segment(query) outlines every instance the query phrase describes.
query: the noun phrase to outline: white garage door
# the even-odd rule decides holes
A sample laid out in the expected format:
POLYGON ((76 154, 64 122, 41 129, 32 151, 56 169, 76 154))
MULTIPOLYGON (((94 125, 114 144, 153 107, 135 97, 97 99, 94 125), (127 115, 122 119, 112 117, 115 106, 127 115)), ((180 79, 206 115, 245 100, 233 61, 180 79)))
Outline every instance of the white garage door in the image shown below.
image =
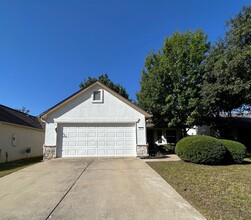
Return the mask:
POLYGON ((61 126, 61 132, 59 132, 59 138, 61 139, 62 151, 62 157, 93 156, 136 156, 135 125, 133 124, 72 124, 69 124, 61 126))

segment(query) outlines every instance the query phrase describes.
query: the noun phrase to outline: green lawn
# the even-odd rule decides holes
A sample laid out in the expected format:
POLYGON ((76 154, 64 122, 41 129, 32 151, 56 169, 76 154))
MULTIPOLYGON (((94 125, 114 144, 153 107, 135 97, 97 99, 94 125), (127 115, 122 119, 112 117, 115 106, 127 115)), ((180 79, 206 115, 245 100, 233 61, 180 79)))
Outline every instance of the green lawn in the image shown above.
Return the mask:
POLYGON ((192 205, 208 219, 251 219, 251 163, 246 162, 245 164, 224 166, 213 166, 199 165, 181 161, 177 162, 153 162, 147 163, 157 172, 180 194, 192 205))
POLYGON ((33 157, 35 158, 20 159, 22 160, 13 161, 8 163, 4 163, 0 164, 0 178, 4 176, 12 173, 17 171, 18 170, 22 169, 28 166, 36 163, 41 162, 42 158, 43 157, 33 157))

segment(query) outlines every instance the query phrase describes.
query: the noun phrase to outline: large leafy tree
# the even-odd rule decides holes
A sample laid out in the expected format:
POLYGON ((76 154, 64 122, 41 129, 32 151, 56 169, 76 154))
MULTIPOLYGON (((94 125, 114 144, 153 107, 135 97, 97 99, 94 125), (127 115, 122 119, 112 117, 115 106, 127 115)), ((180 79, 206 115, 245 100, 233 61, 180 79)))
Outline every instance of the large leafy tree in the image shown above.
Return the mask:
POLYGON ((94 77, 89 77, 82 82, 81 81, 80 88, 85 88, 98 81, 105 85, 119 94, 127 99, 129 99, 129 96, 127 92, 126 93, 126 89, 119 84, 116 84, 112 82, 109 78, 107 74, 101 74, 100 76, 96 78, 94 77))
POLYGON ((201 112, 203 109, 200 104, 200 92, 203 75, 202 63, 209 49, 209 44, 207 41, 207 37, 201 29, 194 32, 188 31, 185 33, 175 33, 171 35, 171 37, 165 39, 163 47, 156 53, 154 52, 147 56, 145 62, 145 68, 143 69, 140 84, 140 90, 137 94, 139 105, 153 114, 153 120, 155 125, 158 126, 179 127, 185 129, 200 123, 201 112))
POLYGON ((245 109, 250 106, 251 102, 251 7, 243 7, 242 11, 235 17, 231 19, 227 22, 227 30, 224 38, 219 40, 212 48, 209 55, 206 60, 205 67, 204 84, 202 89, 203 101, 205 105, 212 115, 218 115, 222 112, 226 112, 230 115, 233 110, 240 109, 245 109))

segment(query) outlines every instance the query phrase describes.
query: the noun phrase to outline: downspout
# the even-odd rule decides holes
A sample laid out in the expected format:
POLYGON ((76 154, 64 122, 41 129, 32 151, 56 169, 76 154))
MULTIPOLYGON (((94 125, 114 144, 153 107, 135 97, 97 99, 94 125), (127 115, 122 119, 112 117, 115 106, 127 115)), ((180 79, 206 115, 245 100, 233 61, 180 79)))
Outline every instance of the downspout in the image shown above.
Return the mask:
MULTIPOLYGON (((45 143, 45 139, 44 137, 43 151, 43 162, 45 159, 45 146, 46 148, 45 143)), ((46 121, 41 117, 39 117, 42 122, 46 124, 46 121)), ((46 131, 45 134, 46 136, 46 131)))
POLYGON ((138 144, 138 135, 137 137, 138 131, 137 133, 138 128, 137 124, 141 121, 140 120, 139 118, 135 123, 136 135, 136 148, 138 144))

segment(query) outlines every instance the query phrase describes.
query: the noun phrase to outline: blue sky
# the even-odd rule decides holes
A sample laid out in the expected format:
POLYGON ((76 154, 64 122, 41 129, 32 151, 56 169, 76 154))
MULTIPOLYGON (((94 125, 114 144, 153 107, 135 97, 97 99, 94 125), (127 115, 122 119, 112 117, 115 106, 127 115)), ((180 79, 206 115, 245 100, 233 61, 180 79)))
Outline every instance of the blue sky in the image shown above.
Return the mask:
POLYGON ((23 106, 30 110, 30 114, 37 115, 44 111, 78 90, 80 82, 89 76, 96 77, 102 73, 107 73, 111 80, 124 86, 132 99, 135 99, 135 94, 139 89, 139 82, 145 58, 152 50, 158 50, 163 44, 164 38, 177 31, 195 30, 199 28, 203 29, 212 42, 224 34, 226 20, 238 13, 244 5, 250 5, 251 1, 237 0, 209 0, 205 1, 199 0, 129 0, 125 1, 113 0, 66 0, 0 0, 0 80, 1 86, 0 103, 16 109, 23 106))

